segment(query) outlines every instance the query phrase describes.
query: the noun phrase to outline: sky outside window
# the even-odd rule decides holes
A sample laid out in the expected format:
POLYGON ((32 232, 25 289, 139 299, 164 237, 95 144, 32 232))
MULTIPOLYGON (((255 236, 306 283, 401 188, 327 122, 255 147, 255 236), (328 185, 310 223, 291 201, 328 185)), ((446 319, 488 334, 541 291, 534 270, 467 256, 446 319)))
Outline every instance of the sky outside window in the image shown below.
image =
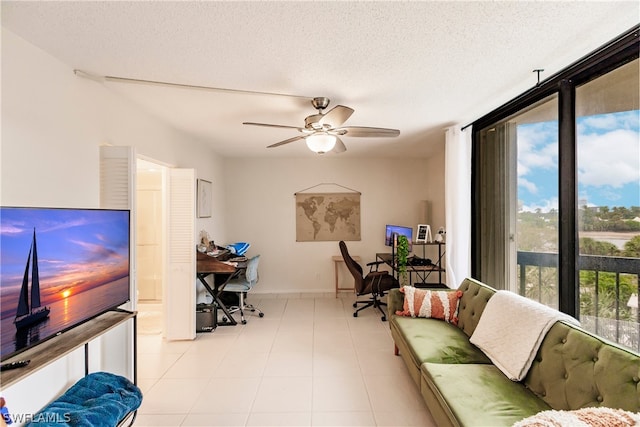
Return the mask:
MULTIPOLYGON (((590 207, 625 207, 640 206, 640 110, 620 112, 581 117, 577 119, 578 143, 578 186, 579 208, 585 204, 590 207)), ((558 122, 553 121, 518 125, 518 198, 520 203, 519 210, 533 212, 537 210, 548 212, 553 209, 558 210, 558 122)))

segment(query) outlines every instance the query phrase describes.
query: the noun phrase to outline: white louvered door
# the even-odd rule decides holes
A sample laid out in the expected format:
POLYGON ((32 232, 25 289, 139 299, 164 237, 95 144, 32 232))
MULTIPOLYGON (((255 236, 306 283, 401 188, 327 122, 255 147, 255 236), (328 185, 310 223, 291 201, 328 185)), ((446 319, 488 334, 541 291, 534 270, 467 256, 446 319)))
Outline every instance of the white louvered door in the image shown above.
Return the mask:
POLYGON ((136 272, 136 262, 135 249, 136 245, 135 224, 135 205, 136 171, 136 157, 134 148, 126 146, 100 146, 100 207, 107 209, 130 209, 130 278, 131 282, 130 309, 136 310, 136 291, 137 287, 135 282, 136 272))
MULTIPOLYGON (((167 176, 166 200, 167 224, 167 246, 165 264, 165 286, 163 298, 165 306, 165 338, 169 340, 195 339, 195 257, 195 171, 191 169, 177 169, 169 168, 167 176)), ((106 208, 131 209, 131 222, 135 225, 135 187, 136 155, 133 147, 105 146, 100 148, 101 169, 100 174, 101 190, 100 194, 101 206, 106 208)), ((132 237, 131 278, 133 282, 131 299, 134 307, 137 299, 135 279, 136 275, 135 264, 135 227, 132 227, 132 237)))
POLYGON ((168 227, 168 267, 164 301, 166 307, 165 326, 165 337, 169 340, 195 339, 196 273, 195 262, 196 258, 195 247, 195 210, 196 184, 195 169, 170 169, 168 175, 168 227))
POLYGON ((133 217, 134 204, 135 178, 136 165, 135 162, 135 153, 133 147, 121 146, 100 146, 100 203, 101 207, 111 209, 130 209, 133 217))
MULTIPOLYGON (((136 286, 135 279, 136 275, 135 236, 135 180, 136 174, 135 151, 134 147, 120 146, 100 146, 100 207, 106 209, 130 209, 130 302, 123 307, 130 310, 136 310, 136 286)), ((134 354, 134 340, 132 327, 118 328, 100 337, 101 346, 90 346, 90 371, 104 370, 124 375, 131 379, 135 379, 134 354), (120 349, 121 351, 113 353, 122 357, 103 357, 104 353, 100 347, 107 349, 120 349)))

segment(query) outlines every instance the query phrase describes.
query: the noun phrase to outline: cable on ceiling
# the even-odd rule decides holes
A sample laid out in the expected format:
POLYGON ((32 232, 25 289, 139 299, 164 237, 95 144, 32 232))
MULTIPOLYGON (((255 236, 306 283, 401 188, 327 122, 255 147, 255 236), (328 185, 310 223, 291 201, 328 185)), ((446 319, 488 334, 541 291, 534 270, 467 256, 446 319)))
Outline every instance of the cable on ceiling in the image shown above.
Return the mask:
POLYGON ((101 76, 89 73, 78 69, 74 69, 74 74, 78 76, 102 83, 107 82, 113 82, 135 84, 160 86, 177 87, 187 89, 204 90, 221 92, 246 94, 253 95, 279 96, 312 100, 314 97, 271 92, 255 91, 236 89, 222 88, 207 86, 176 83, 139 79, 114 76, 101 76))

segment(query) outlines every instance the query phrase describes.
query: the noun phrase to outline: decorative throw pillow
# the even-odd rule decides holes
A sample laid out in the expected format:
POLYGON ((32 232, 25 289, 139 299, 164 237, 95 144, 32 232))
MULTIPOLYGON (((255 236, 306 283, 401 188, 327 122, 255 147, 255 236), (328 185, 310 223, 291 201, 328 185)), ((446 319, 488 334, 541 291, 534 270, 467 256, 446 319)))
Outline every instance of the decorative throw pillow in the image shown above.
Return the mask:
POLYGON ((603 407, 590 407, 572 411, 550 410, 541 412, 535 415, 522 420, 516 423, 513 427, 537 427, 560 426, 623 427, 636 426, 640 424, 640 414, 622 410, 603 407))
POLYGON ((405 295, 403 309, 402 311, 396 311, 396 315, 416 317, 433 318, 444 320, 455 325, 458 323, 458 310, 459 300, 462 295, 462 291, 435 291, 424 289, 417 289, 411 286, 405 286, 399 289, 405 295))

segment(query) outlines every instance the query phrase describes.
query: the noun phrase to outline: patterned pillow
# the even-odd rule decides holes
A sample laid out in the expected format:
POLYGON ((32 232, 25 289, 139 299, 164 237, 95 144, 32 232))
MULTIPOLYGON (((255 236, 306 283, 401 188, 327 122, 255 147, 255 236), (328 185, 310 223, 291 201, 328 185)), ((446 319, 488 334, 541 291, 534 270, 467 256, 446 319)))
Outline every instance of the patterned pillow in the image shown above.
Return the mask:
POLYGON ((462 291, 435 291, 424 289, 417 289, 411 286, 405 286, 400 288, 400 292, 405 293, 403 311, 396 311, 396 315, 416 317, 433 318, 444 320, 455 325, 458 323, 458 310, 459 300, 462 295, 462 291))
POLYGON ((626 411, 619 409, 615 409, 604 407, 591 407, 572 411, 548 410, 522 420, 513 425, 516 427, 536 427, 559 426, 573 426, 614 427, 625 427, 636 426, 640 424, 640 414, 626 411))

